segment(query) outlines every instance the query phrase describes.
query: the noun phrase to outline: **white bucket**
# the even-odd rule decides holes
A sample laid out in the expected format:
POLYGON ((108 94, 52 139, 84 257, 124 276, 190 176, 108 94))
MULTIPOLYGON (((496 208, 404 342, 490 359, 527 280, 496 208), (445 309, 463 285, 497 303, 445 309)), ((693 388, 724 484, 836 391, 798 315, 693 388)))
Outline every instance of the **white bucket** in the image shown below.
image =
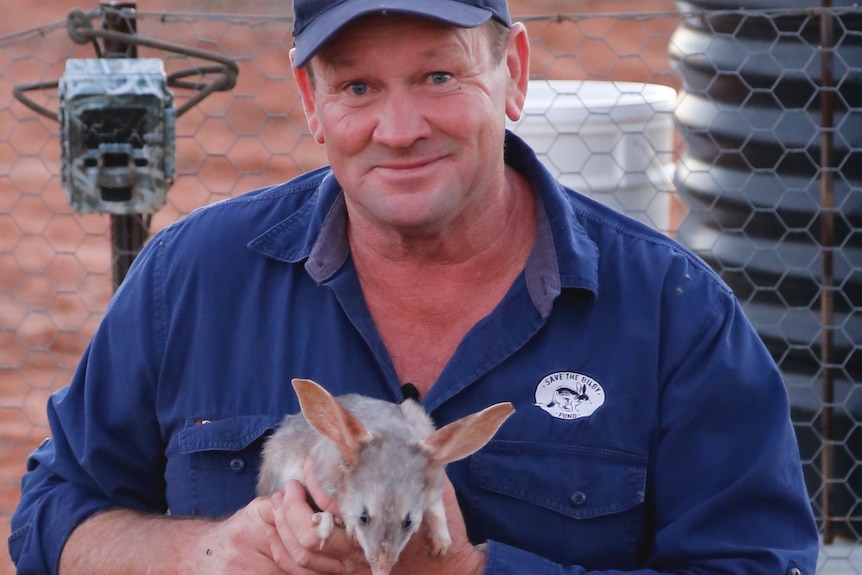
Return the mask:
POLYGON ((565 185, 594 198, 655 228, 666 232, 670 230, 673 162, 673 110, 677 92, 671 87, 654 84, 623 82, 530 80, 524 112, 519 122, 509 122, 508 127, 534 148, 543 164, 565 185))

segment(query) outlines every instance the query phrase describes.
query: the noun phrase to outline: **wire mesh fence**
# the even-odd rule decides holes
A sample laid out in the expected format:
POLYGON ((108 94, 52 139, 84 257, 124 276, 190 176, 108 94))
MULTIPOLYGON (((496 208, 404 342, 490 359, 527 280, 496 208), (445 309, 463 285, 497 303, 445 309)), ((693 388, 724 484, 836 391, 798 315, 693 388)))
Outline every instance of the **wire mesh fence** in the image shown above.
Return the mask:
MULTIPOLYGON (((576 14, 569 2, 511 2, 513 14, 527 25, 532 41, 532 78, 524 119, 509 126, 533 144, 548 167, 565 182, 683 240, 715 267, 735 291, 786 377, 811 502, 824 536, 819 573, 862 573, 862 393, 862 59, 862 13, 857 6, 727 9, 657 0, 650 3, 579 1, 576 14)), ((61 131, 57 121, 27 107, 11 96, 17 85, 50 84, 62 76, 68 58, 94 58, 92 45, 72 42, 65 20, 0 38, 0 536, 5 541, 27 455, 48 433, 44 414, 48 394, 69 381, 112 293, 112 224, 107 214, 75 212, 62 185, 61 131)), ((325 163, 324 150, 309 137, 298 95, 289 74, 290 18, 282 15, 146 12, 135 13, 140 36, 220 54, 238 64, 236 86, 203 99, 176 120, 174 177, 164 205, 147 220, 150 231, 157 231, 198 207, 285 179, 325 163)), ((167 74, 202 66, 199 58, 141 46, 139 56, 162 59, 167 74)), ((28 91, 32 102, 51 111, 60 107, 56 88, 28 91)), ((192 98, 194 90, 175 89, 178 106, 192 98)), ((0 558, 0 575, 14 568, 0 558)))

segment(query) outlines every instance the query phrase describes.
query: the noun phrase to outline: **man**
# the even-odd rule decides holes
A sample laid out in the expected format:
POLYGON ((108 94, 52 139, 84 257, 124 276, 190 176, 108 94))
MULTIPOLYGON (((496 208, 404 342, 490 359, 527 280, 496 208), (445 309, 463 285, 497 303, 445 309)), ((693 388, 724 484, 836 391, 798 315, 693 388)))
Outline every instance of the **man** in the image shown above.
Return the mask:
MULTIPOLYGON (((296 0, 294 68, 312 134, 326 148, 331 167, 197 211, 153 238, 118 291, 70 386, 54 395, 48 407, 54 438, 31 455, 9 548, 23 573, 153 573, 368 573, 356 546, 339 530, 320 548, 305 491, 293 481, 272 498, 253 498, 262 441, 286 413, 299 410, 289 382, 293 377, 312 378, 336 394, 355 392, 400 402, 403 384, 411 382, 439 426, 497 401, 511 401, 517 409, 490 444, 469 459, 449 465, 447 507, 453 544, 445 558, 431 557, 421 532, 410 543, 392 573, 788 573, 814 573, 818 544, 780 375, 728 289, 699 259, 665 237, 557 184, 524 143, 505 131, 505 118, 519 118, 528 85, 529 42, 523 25, 511 23, 505 0, 296 0), (554 399, 569 389, 584 396, 577 409, 565 409, 554 399)), ((312 484, 309 488, 317 507, 332 509, 312 484)))

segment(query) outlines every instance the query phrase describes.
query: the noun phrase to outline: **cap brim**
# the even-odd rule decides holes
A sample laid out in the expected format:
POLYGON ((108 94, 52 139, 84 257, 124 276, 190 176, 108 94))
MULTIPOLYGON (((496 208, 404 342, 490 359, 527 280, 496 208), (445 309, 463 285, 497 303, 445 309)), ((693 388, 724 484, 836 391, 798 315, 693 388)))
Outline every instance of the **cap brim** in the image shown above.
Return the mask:
POLYGON ((295 37, 295 67, 301 67, 328 41, 342 28, 360 17, 385 11, 389 13, 411 15, 437 20, 455 26, 466 28, 476 27, 490 20, 494 14, 486 9, 450 0, 353 0, 343 3, 327 12, 310 23, 295 37))

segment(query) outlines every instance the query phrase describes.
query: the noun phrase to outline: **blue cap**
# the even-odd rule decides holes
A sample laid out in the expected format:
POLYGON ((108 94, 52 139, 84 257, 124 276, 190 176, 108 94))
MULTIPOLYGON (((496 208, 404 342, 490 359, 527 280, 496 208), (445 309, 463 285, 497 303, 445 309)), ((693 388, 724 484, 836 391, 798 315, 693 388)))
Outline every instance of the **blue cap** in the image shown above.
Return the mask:
POLYGON ((296 51, 294 64, 298 67, 305 65, 314 54, 343 27, 358 18, 367 15, 385 12, 434 19, 457 27, 468 28, 476 27, 493 18, 510 27, 511 21, 506 0, 294 0, 294 23, 293 32, 296 51))

